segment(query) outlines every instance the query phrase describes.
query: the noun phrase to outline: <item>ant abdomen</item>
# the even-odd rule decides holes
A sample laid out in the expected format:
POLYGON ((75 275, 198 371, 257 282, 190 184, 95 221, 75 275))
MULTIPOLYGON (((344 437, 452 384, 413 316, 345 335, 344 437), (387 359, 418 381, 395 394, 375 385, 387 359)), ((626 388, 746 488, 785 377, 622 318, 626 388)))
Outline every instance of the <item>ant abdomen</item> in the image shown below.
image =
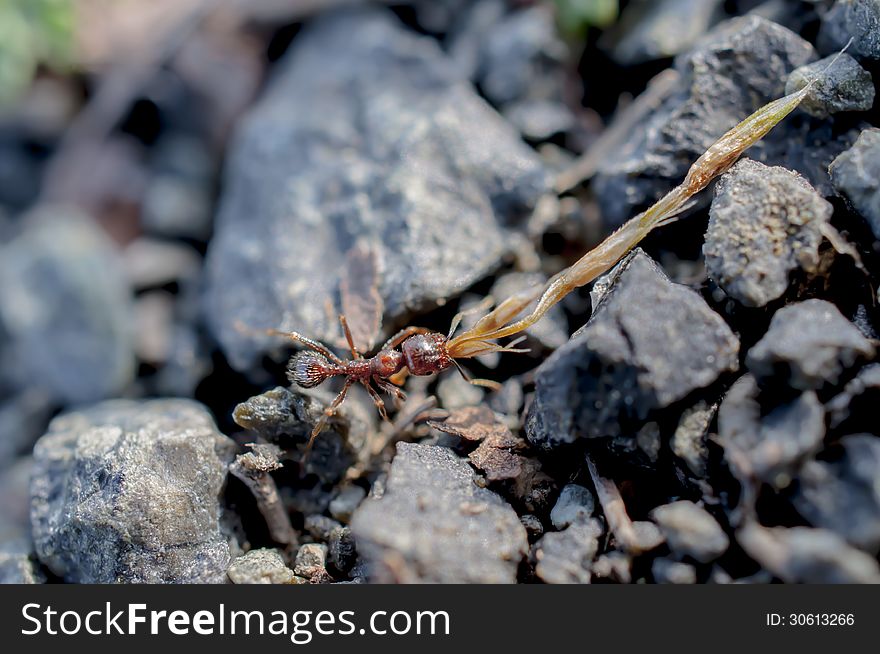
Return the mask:
POLYGON ((303 388, 311 388, 317 386, 337 372, 336 368, 322 355, 309 351, 303 351, 294 355, 288 363, 287 376, 291 382, 303 388))

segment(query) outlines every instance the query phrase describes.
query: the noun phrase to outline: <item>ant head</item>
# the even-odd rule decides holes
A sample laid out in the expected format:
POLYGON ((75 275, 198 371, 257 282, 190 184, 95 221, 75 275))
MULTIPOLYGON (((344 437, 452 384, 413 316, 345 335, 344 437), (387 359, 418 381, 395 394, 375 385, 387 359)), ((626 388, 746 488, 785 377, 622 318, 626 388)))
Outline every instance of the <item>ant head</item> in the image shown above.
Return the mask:
POLYGON ((404 364, 403 354, 399 351, 392 349, 383 349, 374 356, 371 362, 372 374, 385 378, 389 377, 400 371, 404 364))
POLYGON ((335 370, 331 363, 323 356, 311 351, 303 351, 294 355, 288 363, 287 376, 291 382, 303 388, 313 388, 335 374, 335 370))

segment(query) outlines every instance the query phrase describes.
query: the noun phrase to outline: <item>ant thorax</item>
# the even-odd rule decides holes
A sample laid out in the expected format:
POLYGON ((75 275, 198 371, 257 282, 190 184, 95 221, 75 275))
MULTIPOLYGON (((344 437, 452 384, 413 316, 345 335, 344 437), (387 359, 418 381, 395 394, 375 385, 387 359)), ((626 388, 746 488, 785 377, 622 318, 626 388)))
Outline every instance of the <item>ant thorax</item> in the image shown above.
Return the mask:
POLYGON ((417 334, 406 339, 401 345, 406 366, 411 374, 415 376, 426 376, 447 369, 453 365, 453 361, 446 348, 447 338, 439 333, 434 332, 425 334, 417 334))

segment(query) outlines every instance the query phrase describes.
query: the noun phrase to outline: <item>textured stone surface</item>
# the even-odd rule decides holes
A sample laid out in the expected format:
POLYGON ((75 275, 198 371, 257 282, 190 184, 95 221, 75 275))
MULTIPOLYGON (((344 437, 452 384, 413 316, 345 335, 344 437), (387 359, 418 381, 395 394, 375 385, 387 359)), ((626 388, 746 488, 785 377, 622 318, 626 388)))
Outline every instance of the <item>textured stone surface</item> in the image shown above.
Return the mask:
POLYGON ((665 407, 683 398, 696 389, 711 385, 723 372, 737 369, 738 340, 721 318, 691 289, 672 283, 655 263, 640 250, 636 250, 596 285, 595 296, 601 294, 591 318, 565 345, 557 350, 537 369, 535 396, 525 423, 527 436, 533 444, 549 447, 579 438, 633 434, 651 410, 665 407))
POLYGON ((294 582, 294 572, 285 563, 281 555, 277 550, 264 548, 249 551, 245 554, 234 559, 227 570, 228 577, 234 584, 286 584, 294 582))
POLYGON ((852 147, 838 156, 830 166, 831 179, 835 187, 869 223, 876 238, 880 239, 880 129, 872 128, 863 131, 852 147))
POLYGON ((836 54, 798 68, 790 74, 784 91, 789 94, 799 90, 812 81, 813 85, 798 107, 818 118, 827 118, 829 115, 843 111, 867 111, 874 105, 875 91, 871 74, 859 65, 857 61, 847 53, 843 53, 835 62, 836 54))
POLYGON ((850 321, 846 319, 834 305, 824 300, 811 299, 784 307, 775 313, 766 334, 747 354, 746 362, 749 369, 761 383, 784 381, 794 388, 804 390, 821 388, 826 384, 835 384, 843 372, 854 365, 859 358, 873 356, 875 348, 850 321))
POLYGON ((585 487, 575 484, 567 484, 562 490, 559 497, 550 514, 551 521, 556 529, 563 529, 572 524, 585 523, 592 515, 595 509, 595 500, 591 492, 585 487))
POLYGON ((574 524, 559 532, 546 533, 534 546, 535 573, 544 583, 559 584, 590 583, 591 577, 591 564, 598 550, 598 539, 603 532, 597 520, 591 520, 586 523, 574 524))
POLYGON ((323 340, 339 338, 338 324, 326 304, 335 305, 344 255, 360 240, 376 250, 381 264, 379 289, 388 316, 397 318, 457 294, 498 266, 513 245, 507 227, 528 214, 547 185, 547 176, 536 154, 474 91, 431 39, 410 33, 383 9, 338 13, 309 23, 281 63, 266 93, 245 118, 230 150, 225 189, 207 259, 206 319, 234 368, 246 368, 279 342, 236 329, 236 320, 253 327, 292 329, 323 340))
POLYGON ((31 497, 31 519, 37 554, 42 562, 67 581, 86 583, 140 582, 155 583, 224 582, 231 554, 237 546, 221 527, 222 508, 220 495, 235 447, 233 441, 218 432, 209 414, 200 404, 187 400, 130 401, 117 399, 57 417, 35 447, 31 497))
POLYGON ((681 556, 689 556, 701 563, 707 563, 721 556, 729 547, 729 539, 716 520, 704 509, 689 501, 682 500, 655 508, 650 514, 659 526, 671 550, 681 556))
POLYGON ((726 293, 746 306, 762 306, 782 296, 789 286, 791 273, 798 269, 814 273, 819 263, 819 246, 823 240, 822 231, 832 215, 832 206, 817 193, 801 175, 781 167, 770 167, 747 159, 739 162, 719 180, 710 212, 710 219, 703 248, 708 273, 726 293))
POLYGON ((528 548, 525 530, 512 508, 496 494, 475 485, 473 471, 467 462, 444 447, 400 443, 390 470, 384 494, 379 497, 369 497, 355 512, 351 525, 360 553, 367 563, 371 581, 381 582, 498 583, 515 582, 518 565, 528 548))
POLYGON ((850 38, 854 39, 849 51, 855 58, 880 60, 880 0, 837 0, 830 10, 823 17, 818 39, 821 48, 829 54, 844 47, 850 38))

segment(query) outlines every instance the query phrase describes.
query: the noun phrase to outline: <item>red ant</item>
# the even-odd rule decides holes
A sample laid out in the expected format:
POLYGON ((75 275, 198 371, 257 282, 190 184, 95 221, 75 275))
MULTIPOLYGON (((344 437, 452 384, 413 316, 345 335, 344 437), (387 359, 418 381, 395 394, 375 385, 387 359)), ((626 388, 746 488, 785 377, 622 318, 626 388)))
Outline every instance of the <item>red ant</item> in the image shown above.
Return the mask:
POLYGON ((453 320, 450 333, 446 335, 421 327, 407 327, 390 338, 375 355, 365 358, 358 350, 344 314, 338 317, 352 356, 351 360, 344 360, 337 356, 325 345, 295 332, 285 332, 273 329, 263 330, 266 334, 286 337, 310 349, 292 355, 288 364, 287 375, 291 382, 303 388, 312 388, 335 376, 345 376, 345 383, 336 397, 326 408, 311 433, 306 452, 310 450, 315 439, 345 399, 350 388, 356 383, 361 384, 369 394, 383 419, 388 420, 386 405, 372 384, 401 401, 406 399, 405 393, 392 382, 391 378, 403 372, 416 376, 427 376, 455 366, 469 383, 496 389, 500 385, 490 380, 470 378, 457 362, 455 358, 467 358, 496 351, 523 352, 528 350, 513 348, 524 336, 504 346, 489 342, 482 342, 474 348, 473 341, 474 329, 455 338, 451 335, 465 315, 483 309, 491 299, 470 310, 459 313, 453 320))

